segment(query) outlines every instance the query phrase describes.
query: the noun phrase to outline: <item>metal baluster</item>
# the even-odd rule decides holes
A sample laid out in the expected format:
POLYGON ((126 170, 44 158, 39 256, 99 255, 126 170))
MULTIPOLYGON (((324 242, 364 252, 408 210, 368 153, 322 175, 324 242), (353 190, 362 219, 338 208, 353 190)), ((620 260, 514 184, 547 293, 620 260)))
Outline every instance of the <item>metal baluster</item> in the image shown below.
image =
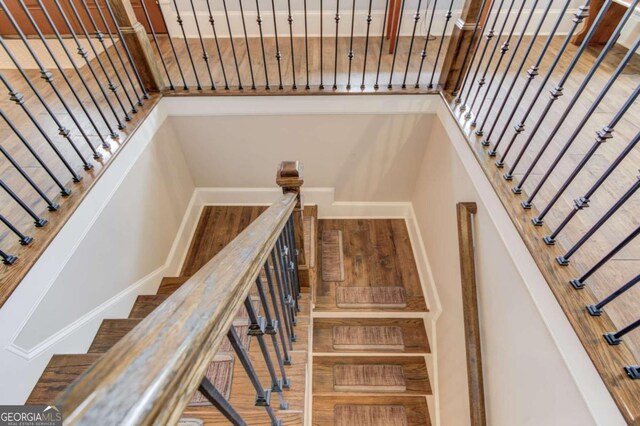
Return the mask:
MULTIPOLYGON (((300 312, 299 299, 301 295, 297 273, 297 262, 298 254, 291 232, 290 224, 292 219, 291 215, 283 230, 283 238, 288 248, 287 254, 288 268, 290 279, 290 289, 292 297, 292 308, 294 312, 294 317, 297 317, 297 313, 300 312)), ((293 325, 296 325, 295 321, 293 325)))
MULTIPOLYGON (((60 160, 70 173, 74 182, 78 182, 83 178, 78 175, 61 153, 49 136, 36 119, 34 115, 26 105, 24 101, 24 96, 19 92, 15 90, 11 84, 7 81, 2 73, 0 73, 0 79, 9 92, 10 97, 9 99, 19 105, 42 136, 55 153, 60 160)), ((71 190, 67 188, 53 175, 47 167, 45 169, 56 183, 60 189, 63 196, 67 196, 71 194, 71 190)), ((26 143, 26 139, 19 133, 17 129, 2 111, 2 116, 9 125, 24 143, 26 143)), ((34 150, 33 150, 28 145, 27 148, 39 159, 40 157, 36 155, 34 150)), ((42 160, 38 160, 43 164, 42 160)), ((44 101, 39 98, 42 102, 44 101)))
MULTIPOLYGON (((76 45, 78 54, 83 58, 87 67, 96 83, 96 84, 114 117, 116 121, 118 129, 122 130, 125 127, 115 109, 109 97, 103 87, 101 82, 96 73, 92 63, 89 59, 86 51, 79 42, 72 25, 58 0, 53 0, 56 7, 76 45)), ((48 22, 53 29, 63 49, 67 52, 66 47, 52 19, 48 13, 44 13, 48 22)), ((111 133, 111 137, 114 139, 118 137, 105 118, 105 121, 111 133)), ((80 77, 82 75, 78 68, 77 73, 80 77)), ((87 85, 86 90, 90 92, 90 91, 87 85)), ((67 54, 71 59, 71 56, 68 52, 67 54)), ((46 7, 42 10, 46 12, 46 7)), ((84 82, 82 77, 79 79, 84 82)), ((94 100, 97 106, 97 101, 94 100)))
MULTIPOLYGON (((154 43, 158 52, 158 54, 169 83, 169 90, 175 90, 175 87, 173 83, 164 58, 163 53, 160 47, 156 33, 152 23, 147 9, 144 0, 141 0, 140 3, 148 26, 151 32, 154 43)), ((184 77, 179 62, 176 56, 176 63, 183 80, 185 88, 185 90, 187 89, 186 82, 184 82, 184 77)), ((175 56, 175 50, 170 36, 166 38, 168 38, 175 56)), ((162 15, 161 5, 158 5, 158 9, 160 10, 160 14, 162 15)), ((105 24, 108 28, 106 21, 105 24)), ((97 6, 97 0, 95 0, 97 6)), ((164 22, 164 17, 162 17, 162 18, 164 22)), ((124 68, 124 62, 123 65, 124 68)))
POLYGON ((46 203, 49 211, 55 211, 59 208, 59 204, 53 202, 49 198, 35 182, 31 178, 4 147, 0 144, 0 151, 11 164, 18 172, 29 184, 38 194, 46 203))
POLYGON ((290 263, 293 277, 295 285, 295 298, 297 311, 300 312, 299 302, 298 301, 301 296, 301 289, 298 270, 298 264, 299 250, 296 246, 295 238, 295 234, 293 222, 293 216, 290 216, 288 221, 286 227, 288 234, 290 247, 292 248, 293 258, 290 263))
MULTIPOLYGON (((87 110, 84 104, 66 74, 49 45, 46 39, 42 33, 39 27, 33 18, 28 8, 24 3, 23 0, 20 0, 20 5, 43 44, 70 90, 76 100, 95 131, 97 136, 101 139, 103 146, 107 150, 110 145, 101 137, 101 133, 91 115, 87 110)), ((96 151, 92 144, 89 142, 89 146, 92 151, 94 159, 98 159, 102 157, 102 155, 96 151)), ((40 6, 46 15, 46 12, 40 0, 38 0, 40 6)), ((84 83, 84 80, 81 76, 81 79, 84 83)))
MULTIPOLYGON (((418 23, 420 19, 420 9, 422 0, 418 0, 416 11, 414 15, 414 22, 410 44, 407 55, 407 61, 404 75, 402 83, 401 88, 406 89, 406 81, 408 73, 410 63, 411 59, 411 55, 415 38, 415 35, 418 23)), ((398 39, 400 35, 398 32, 398 39)))
POLYGON ((570 281, 573 287, 577 289, 584 287, 586 280, 601 267, 634 239, 640 234, 640 226, 639 226, 633 231, 606 255, 585 273, 579 278, 574 279, 570 281))
MULTIPOLYGON (((215 43, 224 82, 224 86, 225 90, 229 90, 229 86, 221 52, 216 29, 215 25, 215 21, 212 14, 212 11, 209 0, 206 0, 207 7, 209 15, 209 21, 211 25, 214 37, 214 41, 215 43)), ((257 0, 256 1, 257 6, 257 0)), ((259 9, 258 12, 259 15, 259 9)))
MULTIPOLYGON (((538 130, 555 101, 562 95, 564 83, 567 81, 582 54, 586 48, 588 42, 591 38, 599 24, 606 10, 611 5, 611 0, 607 0, 578 50, 559 82, 551 91, 551 96, 543 109, 528 138, 521 149, 509 172, 505 175, 505 179, 509 180, 527 148, 537 133, 538 130)), ((554 63, 557 62, 562 55, 566 46, 569 42, 569 36, 574 31, 570 31, 555 59, 554 63)), ((587 10, 582 13, 580 8, 577 14, 577 18, 573 21, 581 21, 588 14, 587 10)), ((516 133, 513 137, 513 141, 524 129, 524 121, 521 126, 516 126, 516 133)), ((533 108, 538 99, 537 95, 532 101, 530 108, 533 108)), ((503 154, 502 159, 503 160, 507 154, 503 154)), ((572 30, 576 27, 573 25, 572 30)))
POLYGON ((205 62, 205 66, 210 80, 211 86, 211 90, 216 90, 216 88, 209 63, 209 55, 207 54, 205 45, 202 36, 198 20, 198 16, 194 5, 193 0, 190 0, 189 3, 190 3, 194 19, 194 21, 198 36, 198 38, 202 51, 202 57, 205 62))
MULTIPOLYGON (((124 50, 131 68, 133 71, 137 81, 143 94, 143 99, 150 99, 149 95, 143 83, 136 66, 134 62, 129 48, 124 38, 121 30, 117 22, 113 11, 109 2, 109 0, 105 0, 104 2, 108 11, 124 50)), ((162 19, 165 20, 161 12, 162 19)), ((141 101, 138 105, 142 106, 141 101)))
MULTIPOLYGON (((434 87, 433 82, 442 50, 444 40, 446 36, 446 31, 452 16, 452 9, 454 1, 455 0, 451 0, 449 7, 445 16, 445 23, 437 52, 436 53, 433 70, 431 76, 428 86, 429 89, 432 89, 434 87)), ((418 79, 419 81, 419 74, 418 79)), ((425 53, 426 56, 426 50, 425 53)))
POLYGON ((308 29, 307 6, 307 0, 303 0, 304 16, 304 22, 305 44, 305 60, 306 78, 306 82, 305 89, 310 89, 309 74, 309 59, 308 36, 308 29))
MULTIPOLYGON (((43 169, 51 178, 59 188, 61 196, 67 196, 71 194, 71 190, 65 187, 59 180, 23 135, 4 112, 0 108, 0 115, 3 119, 26 148, 33 156, 43 169)), ((22 99, 22 95, 17 94, 16 102, 23 102, 22 99)), ((38 123, 34 121, 34 123, 38 129, 42 133, 42 129, 38 123)), ((54 146, 53 147, 55 152, 61 157, 61 155, 54 146)), ((12 95, 12 101, 15 94, 10 88, 10 92, 12 95)), ((29 111, 28 116, 33 120, 35 120, 29 111)), ((24 107, 22 103, 18 104, 24 107)), ((53 143, 48 140, 52 146, 53 143)))
MULTIPOLYGON (((468 112, 469 115, 473 110, 479 94, 485 84, 488 71, 497 51, 498 45, 504 33, 504 31, 513 7, 515 3, 515 0, 511 0, 504 21, 503 21, 489 57, 484 69, 482 76, 478 82, 478 86, 472 102, 468 112)), ((501 50, 501 55, 498 64, 491 80, 492 82, 504 55, 508 49, 509 43, 508 45, 509 38, 506 44, 503 44, 501 50)), ((477 113, 474 118, 471 124, 472 128, 476 126, 477 113)), ((516 24, 522 14, 522 13, 516 15, 516 24)), ((521 6, 524 6, 527 0, 523 0, 521 6)))
POLYGON ((71 9, 77 21, 80 25, 80 27, 92 52, 94 53, 95 59, 99 66, 108 84, 109 88, 112 92, 124 114, 125 121, 130 121, 131 119, 129 112, 124 105, 117 91, 118 86, 113 83, 109 74, 99 54, 92 41, 89 33, 73 1, 71 0, 67 3, 71 6, 71 9))
POLYGON ((622 341, 622 337, 640 326, 640 319, 639 319, 616 332, 611 332, 603 334, 605 339, 610 345, 619 345, 622 341))
POLYGON ((323 78, 323 63, 324 65, 323 58, 323 16, 324 18, 323 11, 323 0, 320 0, 320 80, 319 89, 322 90, 324 89, 323 78))
MULTIPOLYGON (((567 216, 551 235, 544 237, 544 241, 551 245, 555 240, 555 239, 563 229, 579 211, 588 206, 590 199, 597 190, 613 172, 622 161, 626 158, 629 153, 633 151, 640 140, 640 133, 639 131, 633 139, 603 173, 590 189, 582 196, 574 200, 574 208, 567 216)), ((598 139, 594 145, 599 145, 598 139)))
MULTIPOLYGON (((261 278, 258 276, 256 282, 257 288, 267 323, 265 329, 265 333, 271 336, 273 347, 281 374, 281 378, 278 382, 280 389, 290 387, 290 382, 287 377, 279 344, 278 343, 277 335, 280 325, 278 320, 272 318, 268 304, 267 298, 261 278)), ((277 308, 274 294, 272 294, 274 304, 274 308, 277 308)), ((285 342, 283 340, 283 346, 285 346, 285 342)))
MULTIPOLYGON (((88 5, 85 0, 81 0, 81 3, 94 29, 94 33, 101 45, 111 67, 131 107, 131 113, 137 113, 138 111, 126 88, 126 87, 114 62, 109 53, 109 50, 104 39, 104 35, 100 30, 89 9, 88 5)), ((110 32, 108 26, 105 21, 106 30, 110 32)), ((100 11, 100 6, 96 4, 98 10, 100 11)), ((114 43, 113 48, 117 51, 114 43)), ((70 4, 74 0, 69 0, 70 4)), ((126 68, 123 69, 126 73, 126 68)))
POLYGON ((247 34, 243 8, 242 4, 242 0, 239 0, 239 4, 242 24, 244 35, 246 49, 248 62, 249 64, 250 74, 252 85, 251 87, 254 91, 256 88, 253 70, 251 55, 247 34))
POLYGON ((184 28, 183 21, 179 12, 177 1, 173 0, 174 5, 176 13, 176 20, 180 27, 187 52, 194 74, 196 81, 196 85, 197 90, 202 90, 202 87, 200 81, 193 58, 186 33, 184 28))
POLYGON ((295 305, 297 301, 293 296, 292 282, 291 277, 291 271, 289 265, 289 257, 290 249, 286 244, 286 240, 284 236, 284 229, 278 241, 281 247, 281 257, 282 259, 281 264, 283 276, 283 287, 285 291, 286 302, 289 309, 287 310, 290 316, 292 328, 291 326, 292 333, 291 337, 292 341, 296 341, 295 329, 293 328, 297 325, 295 305))
POLYGON ((276 52, 276 56, 278 68, 279 84, 279 88, 281 91, 284 87, 283 86, 281 64, 280 60, 282 56, 279 47, 279 42, 277 26, 276 11, 275 4, 275 0, 271 0, 272 9, 272 13, 274 28, 274 33, 276 52))
POLYGON ((400 37, 404 10, 405 6, 405 0, 402 0, 400 9, 399 13, 398 26, 395 42, 393 53, 392 65, 391 67, 388 85, 387 86, 388 90, 392 88, 392 81, 395 65, 400 37))
POLYGON ((273 409, 270 405, 271 390, 263 388, 256 372, 251 362, 249 355, 243 346, 234 327, 232 326, 229 331, 227 336, 236 354, 256 391, 256 399, 255 406, 265 407, 267 413, 273 426, 277 426, 281 424, 275 416, 273 409))
POLYGON ((640 187, 640 176, 638 176, 636 181, 592 227, 563 255, 557 257, 556 260, 560 265, 565 266, 569 264, 569 260, 572 255, 576 253, 579 248, 590 239, 597 230, 608 221, 611 216, 631 198, 640 187))
MULTIPOLYGON (((284 357, 282 361, 284 365, 291 365, 291 358, 289 354, 287 341, 289 341, 289 333, 288 324, 285 317, 285 321, 281 320, 278 298, 271 273, 271 268, 268 261, 265 261, 264 268, 272 304, 274 310, 275 320, 277 326, 284 357), (285 325, 283 327, 283 321, 285 325)), ((277 272, 275 264, 274 248, 271 253, 271 259, 273 266, 274 273, 277 280, 277 272)), ((286 389, 290 387, 290 379, 286 378, 286 374, 283 374, 283 385, 286 389)), ((280 301, 284 310, 284 300, 282 297, 280 301)), ((286 318, 286 314, 283 309, 283 313, 286 318)))
MULTIPOLYGON (((270 87, 268 74, 266 54, 262 26, 262 18, 260 12, 259 4, 259 0, 256 0, 256 7, 257 17, 256 21, 258 25, 260 37, 261 49, 263 61, 265 78, 265 89, 270 91, 270 87)), ((306 20, 306 15, 305 18, 306 20)))
MULTIPOLYGON (((286 331, 286 335, 288 343, 288 348, 292 351, 292 338, 293 332, 290 320, 290 316, 287 310, 286 299, 281 280, 282 276, 282 270, 279 264, 278 264, 280 256, 280 247, 277 243, 271 253, 271 262, 273 266, 280 303, 282 307, 282 313, 286 331)), ((285 347, 285 359, 284 361, 285 365, 290 365, 291 361, 288 355, 287 345, 283 344, 284 349, 285 347)), ((285 336, 282 332, 280 336, 285 336)))
MULTIPOLYGON (((581 95, 591 79, 618 38, 626 20, 623 18, 618 27, 598 56, 569 103, 561 115, 554 128, 543 144, 536 157, 521 180, 519 185, 522 186, 536 166, 538 162, 557 133, 571 111, 578 101, 581 95)), ((571 139, 558 155, 537 186, 534 194, 529 197, 529 202, 531 202, 541 187, 543 186, 551 172, 553 170, 573 141, 571 139)), ((597 97, 592 106, 587 114, 588 117, 595 111, 595 107, 603 98, 608 90, 622 70, 619 66, 616 74, 612 75, 605 87, 600 93, 601 96, 597 97)), ((553 90, 561 93, 563 89, 563 84, 560 84, 553 90)), ((549 101, 551 105, 557 97, 552 96, 549 101)), ((640 42, 640 38, 636 40, 635 50, 640 42)), ((515 166, 512 166, 511 173, 513 173, 515 166)), ((530 140, 534 135, 536 133, 531 133, 530 140)), ((628 13, 627 18, 632 15, 628 13)), ((639 0, 635 0, 636 5, 639 0)))
POLYGON ((39 217, 19 196, 8 187, 2 179, 0 179, 0 186, 16 203, 20 205, 25 212, 34 219, 35 227, 42 227, 49 222, 45 219, 39 217))
MULTIPOLYGON (((43 106, 58 128, 59 134, 65 138, 69 143, 82 162, 85 170, 90 170, 94 166, 87 161, 77 147, 71 136, 71 131, 63 126, 49 105, 45 100, 22 68, 13 54, 6 45, 2 36, 0 36, 0 43, 9 57, 16 67, 31 89, 43 106)), ((42 78, 46 80, 53 89, 54 86, 52 74, 44 69, 42 69, 41 74, 42 78)), ((64 105, 66 104, 61 95, 55 88, 54 92, 57 93, 64 105)), ((74 173, 74 181, 78 182, 81 178, 74 173)), ((23 102, 22 95, 18 93, 19 96, 18 101, 23 102)))
POLYGON ((633 278, 621 287, 602 300, 596 304, 592 304, 585 306, 590 315, 595 316, 600 316, 602 313, 602 308, 615 299, 627 291, 640 282, 640 274, 633 278))
MULTIPOLYGON (((545 217, 571 183, 599 148, 602 143, 613 137, 612 134, 617 123, 621 119, 631 106, 640 93, 640 84, 631 96, 608 125, 596 132, 597 137, 595 142, 585 156, 581 159, 579 164, 565 181, 545 207, 532 221, 536 225, 541 225, 545 217)), ((531 208, 533 199, 548 177, 555 168, 569 148, 582 128, 584 124, 595 109, 599 99, 592 106, 585 117, 574 131, 574 133, 568 141, 564 145, 552 164, 548 169, 540 182, 528 199, 522 204, 524 208, 531 208)), ((606 93, 607 88, 602 90, 606 93)), ((517 188, 521 188, 521 184, 517 188)))
POLYGON ((350 32, 350 42, 349 51, 347 56, 349 61, 348 68, 348 80, 346 88, 347 90, 351 90, 351 77, 352 61, 354 56, 353 49, 353 40, 355 20, 355 4, 356 0, 353 0, 352 3, 351 29, 350 32))
POLYGON ((337 66, 338 56, 339 24, 340 20, 339 9, 340 0, 336 0, 336 13, 334 18, 336 23, 335 36, 334 62, 334 77, 333 90, 337 89, 337 66))
POLYGON ((0 257, 1 257, 4 264, 6 265, 10 265, 14 264, 17 260, 18 259, 16 256, 8 254, 1 250, 0 251, 0 257))
MULTIPOLYGON (((427 33, 425 37, 425 42, 420 54, 421 58, 417 77, 416 81, 415 88, 419 88, 419 83, 424 63, 427 56, 427 50, 429 41, 431 34, 431 30, 435 15, 435 11, 437 6, 437 1, 439 0, 434 0, 432 11, 427 30, 427 33)), ((425 10, 425 16, 428 12, 428 9, 425 10)), ((442 39, 440 44, 442 46, 442 39)), ((429 3, 426 7, 428 8, 429 3)))
POLYGON ((19 239, 19 243, 22 245, 26 245, 30 244, 33 240, 33 238, 28 236, 27 236, 20 231, 7 219, 2 215, 0 213, 0 222, 4 223, 19 239))
POLYGON ((368 52, 369 42, 370 27, 372 20, 371 14, 372 10, 372 4, 373 0, 369 0, 368 10, 366 19, 367 25, 365 41, 365 45, 363 63, 362 81, 360 86, 361 90, 365 90, 365 84, 366 68, 368 52))
MULTIPOLYGON (((479 40, 474 49, 474 41, 478 30, 480 26, 480 21, 483 17, 483 13, 481 13, 484 9, 487 0, 482 0, 476 22, 472 31, 466 51, 464 55, 462 64, 454 85, 453 93, 455 97, 454 101, 457 105, 462 101, 461 95, 464 91, 473 63, 477 54, 480 41, 479 40), (464 70, 472 48, 473 48, 473 56, 472 54, 470 65, 466 73, 464 70), (462 77, 464 72, 464 76, 460 90, 458 90, 458 86, 462 77)), ((489 14, 492 9, 494 1, 491 0, 489 10, 489 14)))
MULTIPOLYGON (((487 51, 489 45, 494 36, 495 26, 499 17, 504 1, 505 0, 500 0, 500 2, 489 29, 485 35, 484 43, 480 57, 474 71, 473 76, 470 80, 469 90, 466 96, 469 96, 472 90, 487 51)), ((491 2, 487 17, 490 17, 493 11, 495 5, 495 1, 491 2)), ((466 108, 466 98, 460 107, 460 111, 464 111, 466 108)), ((471 109, 465 114, 465 118, 471 118, 471 109)), ((481 40, 476 48, 474 55, 474 57, 483 41, 481 40)), ((470 66, 473 66, 473 57, 470 66)), ((461 92, 462 97, 464 86, 461 92)))
POLYGON ((233 57, 237 75, 238 79, 238 89, 243 91, 243 87, 241 79, 235 47, 233 39, 233 35, 231 29, 227 6, 226 4, 226 0, 222 0, 223 7, 225 15, 227 27, 229 35, 229 40, 232 50, 233 57))
POLYGON ((266 328, 266 324, 263 317, 259 318, 254 310, 250 297, 245 298, 245 308, 248 313, 250 323, 249 328, 249 335, 257 338, 271 380, 271 393, 275 392, 278 396, 280 404, 280 409, 288 409, 288 404, 284 399, 282 394, 283 390, 282 382, 277 377, 269 351, 264 338, 266 328))
MULTIPOLYGON (((188 88, 181 64, 178 56, 171 36, 167 34, 167 39, 168 39, 173 56, 183 83, 183 89, 188 91, 188 88)), ((169 28, 166 20, 164 16, 164 13, 160 4, 159 5, 160 16, 166 29, 169 28)), ((150 22, 150 18, 148 17, 148 13, 145 12, 148 22, 150 22)), ((159 53, 162 57, 162 53, 159 49, 159 53)), ((146 12, 146 7, 144 9, 146 12)))
MULTIPOLYGON (((473 122, 472 125, 476 126, 476 121, 480 114, 492 87, 495 77, 499 70, 501 64, 507 52, 510 48, 510 42, 513 37, 515 30, 523 11, 526 0, 523 0, 517 13, 516 17, 506 40, 501 47, 500 51, 500 55, 484 94, 473 122)), ((505 78, 512 64, 516 54, 518 51, 527 29, 534 14, 530 12, 515 47, 512 52, 509 60, 502 74, 491 103, 493 105, 498 96, 505 78)), ((476 135, 481 136, 483 135, 483 127, 486 117, 482 125, 475 131, 476 135)), ((535 0, 531 10, 536 10, 538 0, 535 0)), ((488 116, 490 108, 486 115, 488 116)))
POLYGON ((292 89, 295 90, 297 89, 296 81, 295 62, 294 44, 293 39, 293 31, 292 29, 293 19, 291 11, 291 1, 287 0, 288 14, 288 18, 287 18, 289 26, 290 40, 291 61, 292 67, 292 72, 293 82, 292 89))
MULTIPOLYGON (((490 130, 487 137, 481 142, 483 146, 490 146, 491 136, 504 110, 521 72, 522 72, 532 50, 537 41, 540 31, 546 20, 548 14, 553 2, 547 2, 547 5, 536 28, 529 44, 516 71, 504 98, 496 114, 490 130)), ((487 116, 480 128, 483 130, 489 118, 489 114, 487 112, 487 116)), ((494 103, 497 98, 497 95, 488 109, 489 111, 493 110, 494 103)), ((569 3, 567 1, 561 13, 563 16, 569 3)), ((517 47, 513 52, 511 62, 516 57, 517 47)), ((495 152, 493 149, 489 151, 489 156, 494 156, 495 152)), ((524 37, 526 33, 523 31, 520 38, 519 43, 524 37)), ((508 72, 504 72, 503 77, 506 78, 508 72)), ((557 26, 561 20, 557 20, 556 25, 557 26)), ((552 35, 556 30, 552 29, 552 35)), ((552 39, 548 38, 547 43, 552 39)), ((499 85, 501 88, 502 82, 499 85)))
POLYGON ((235 426, 247 426, 247 424, 228 401, 215 387, 206 376, 204 376, 198 389, 200 393, 207 398, 212 405, 217 409, 235 426))
POLYGON ((379 86, 379 79, 381 64, 382 57, 383 53, 385 36, 386 27, 389 4, 390 0, 386 0, 385 4, 385 8, 383 18, 383 24, 380 39, 380 47, 378 55, 378 61, 376 75, 376 79, 374 85, 374 89, 378 90, 379 86))
POLYGON ((640 365, 628 365, 630 366, 625 366, 624 368, 628 376, 633 379, 640 379, 640 365))

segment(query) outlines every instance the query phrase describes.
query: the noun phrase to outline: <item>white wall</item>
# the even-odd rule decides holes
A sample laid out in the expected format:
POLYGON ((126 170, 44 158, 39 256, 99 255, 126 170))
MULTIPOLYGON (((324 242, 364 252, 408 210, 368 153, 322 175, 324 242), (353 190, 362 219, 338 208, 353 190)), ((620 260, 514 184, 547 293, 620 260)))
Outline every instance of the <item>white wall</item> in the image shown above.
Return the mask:
POLYGON ((126 317, 137 294, 154 293, 163 275, 175 274, 176 266, 166 263, 194 188, 189 172, 163 107, 158 105, 107 169, 75 213, 0 311, 0 403, 5 404, 22 404, 53 353, 85 353, 102 319, 126 317))

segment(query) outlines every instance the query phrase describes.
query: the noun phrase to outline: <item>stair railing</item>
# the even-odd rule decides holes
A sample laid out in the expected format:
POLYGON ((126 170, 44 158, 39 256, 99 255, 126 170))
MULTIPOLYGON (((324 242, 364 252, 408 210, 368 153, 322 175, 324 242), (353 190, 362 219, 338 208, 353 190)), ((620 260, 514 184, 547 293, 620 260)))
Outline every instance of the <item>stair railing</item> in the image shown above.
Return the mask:
POLYGON ((292 385, 286 374, 286 365, 291 364, 290 348, 296 339, 295 329, 300 293, 298 270, 299 253, 296 242, 295 211, 301 211, 300 187, 302 183, 302 171, 298 162, 283 162, 277 180, 286 182, 282 196, 146 318, 107 352, 102 358, 65 390, 55 403, 65 414, 65 423, 78 425, 115 424, 175 424, 197 389, 234 425, 247 425, 241 415, 204 375, 223 339, 228 339, 256 391, 255 405, 264 408, 272 425, 280 424, 270 398, 274 392, 278 395, 281 409, 287 409, 282 390, 292 385), (247 310, 249 321, 249 335, 257 338, 271 381, 267 386, 260 381, 249 355, 232 324, 242 306, 247 310), (264 318, 259 317, 249 294, 255 284, 264 318), (272 361, 266 337, 270 335, 276 357, 276 364, 272 361))

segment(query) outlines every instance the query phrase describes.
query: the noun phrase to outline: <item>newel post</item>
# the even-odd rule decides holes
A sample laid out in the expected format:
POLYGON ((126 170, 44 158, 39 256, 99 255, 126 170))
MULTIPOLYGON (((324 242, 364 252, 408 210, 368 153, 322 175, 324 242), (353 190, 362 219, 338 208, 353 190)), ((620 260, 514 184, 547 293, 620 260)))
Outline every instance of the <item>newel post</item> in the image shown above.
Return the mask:
POLYGON ((439 84, 445 92, 453 92, 459 89, 456 84, 460 85, 467 70, 470 66, 471 58, 473 54, 473 49, 467 56, 467 51, 470 45, 475 45, 482 36, 482 30, 488 17, 488 13, 492 0, 466 0, 460 17, 455 23, 445 57, 439 79, 439 84), (478 23, 478 27, 474 34, 475 24, 478 23))
POLYGON ((156 92, 164 89, 164 80, 160 71, 144 26, 138 21, 130 0, 107 0, 112 10, 125 42, 130 50, 133 61, 138 71, 143 84, 146 90, 156 92))
POLYGON ((304 245, 303 224, 303 198, 301 192, 301 188, 304 182, 303 177, 303 165, 297 161, 282 161, 277 173, 276 182, 282 189, 284 194, 291 193, 295 193, 297 198, 297 203, 293 213, 293 220, 296 246, 298 250, 298 265, 306 265, 304 245))

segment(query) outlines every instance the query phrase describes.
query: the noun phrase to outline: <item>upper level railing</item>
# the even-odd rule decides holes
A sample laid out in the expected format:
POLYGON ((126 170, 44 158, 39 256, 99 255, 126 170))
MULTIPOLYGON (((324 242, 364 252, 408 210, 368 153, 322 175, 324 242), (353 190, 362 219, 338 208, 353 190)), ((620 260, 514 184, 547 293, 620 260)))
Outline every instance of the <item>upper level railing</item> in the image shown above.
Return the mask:
POLYGON ((295 338, 296 316, 299 310, 298 247, 295 236, 296 218, 301 219, 300 188, 302 181, 301 171, 296 162, 283 163, 279 175, 285 194, 260 216, 101 358, 59 397, 55 404, 65 413, 65 423, 82 425, 111 424, 175 424, 178 420, 197 389, 234 425, 247 425, 240 412, 211 384, 205 373, 217 350, 226 338, 235 352, 256 392, 255 406, 264 408, 271 424, 279 424, 270 396, 278 395, 281 409, 287 407, 282 391, 291 385, 286 370, 292 359, 288 351, 295 338), (261 382, 245 346, 232 325, 238 311, 244 307, 249 317, 249 335, 257 338, 271 381, 268 385, 261 382), (260 302, 256 306, 250 293, 254 287, 260 302))

